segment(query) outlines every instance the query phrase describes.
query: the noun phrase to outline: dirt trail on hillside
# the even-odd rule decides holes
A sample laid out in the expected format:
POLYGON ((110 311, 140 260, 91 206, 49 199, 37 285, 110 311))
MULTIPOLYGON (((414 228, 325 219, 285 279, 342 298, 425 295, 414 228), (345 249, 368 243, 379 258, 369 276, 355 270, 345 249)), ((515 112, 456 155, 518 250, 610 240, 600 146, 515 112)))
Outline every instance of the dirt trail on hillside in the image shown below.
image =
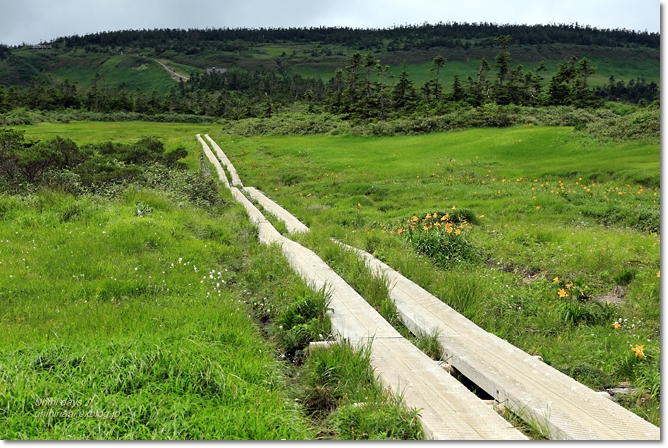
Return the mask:
POLYGON ((166 70, 171 74, 172 79, 178 82, 182 81, 185 82, 189 81, 189 78, 181 75, 177 73, 162 62, 156 59, 154 59, 154 61, 161 65, 166 70))

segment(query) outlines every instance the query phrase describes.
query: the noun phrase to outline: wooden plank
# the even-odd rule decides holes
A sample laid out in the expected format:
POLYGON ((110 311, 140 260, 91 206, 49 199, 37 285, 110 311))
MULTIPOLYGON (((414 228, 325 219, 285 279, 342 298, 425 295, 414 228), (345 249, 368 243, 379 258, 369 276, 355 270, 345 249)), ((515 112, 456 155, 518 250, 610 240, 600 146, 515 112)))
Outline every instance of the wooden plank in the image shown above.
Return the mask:
POLYGON ((259 190, 253 187, 245 187, 246 192, 262 206, 266 210, 285 223, 287 231, 293 234, 295 233, 308 232, 309 228, 278 204, 270 199, 259 190))
POLYGON ((235 186, 244 187, 233 165, 229 159, 224 153, 217 143, 207 134, 204 135, 209 141, 212 145, 218 157, 225 166, 230 174, 232 180, 231 184, 235 186))
POLYGON ((365 258, 370 268, 378 275, 385 275, 391 282, 390 297, 396 304, 402 321, 413 332, 439 332, 439 340, 445 351, 444 355, 452 365, 498 401, 505 402, 508 407, 519 415, 545 426, 549 431, 550 437, 556 439, 599 440, 660 440, 659 428, 569 377, 494 335, 483 330, 434 296, 366 252, 351 248, 365 258))
POLYGON ((217 161, 215 157, 208 146, 201 137, 199 133, 196 136, 202 146, 203 150, 205 154, 209 160, 214 166, 218 175, 219 179, 224 183, 228 189, 230 185, 224 171, 221 166, 217 161))

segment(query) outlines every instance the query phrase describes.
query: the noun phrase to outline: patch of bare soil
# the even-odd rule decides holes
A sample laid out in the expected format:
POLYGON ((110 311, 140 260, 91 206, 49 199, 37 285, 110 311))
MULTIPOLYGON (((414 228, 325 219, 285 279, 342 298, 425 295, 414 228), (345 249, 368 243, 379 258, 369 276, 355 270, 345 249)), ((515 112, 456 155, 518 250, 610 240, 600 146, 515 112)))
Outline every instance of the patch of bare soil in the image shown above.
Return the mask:
POLYGON ((593 300, 597 301, 601 303, 605 303, 607 302, 613 304, 623 303, 626 291, 623 287, 618 285, 611 291, 603 295, 593 297, 593 300))

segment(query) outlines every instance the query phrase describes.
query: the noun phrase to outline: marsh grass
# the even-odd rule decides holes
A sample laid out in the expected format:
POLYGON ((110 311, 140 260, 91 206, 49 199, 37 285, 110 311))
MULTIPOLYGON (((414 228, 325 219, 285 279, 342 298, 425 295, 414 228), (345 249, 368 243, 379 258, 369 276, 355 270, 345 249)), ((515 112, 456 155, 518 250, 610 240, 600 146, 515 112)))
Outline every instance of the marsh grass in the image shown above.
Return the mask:
POLYGON ((335 344, 330 349, 314 351, 306 362, 305 390, 302 400, 307 410, 317 415, 323 411, 330 411, 324 422, 331 434, 343 440, 366 439, 386 439, 413 440, 422 438, 422 430, 418 420, 416 410, 407 410, 401 397, 394 397, 381 386, 374 373, 369 367, 370 353, 370 346, 354 348, 347 344, 335 344))
MULTIPOLYGON (((654 141, 629 141, 622 143, 597 140, 567 128, 524 126, 505 129, 484 129, 407 137, 363 138, 346 136, 262 137, 217 136, 245 182, 273 192, 275 199, 286 209, 305 218, 314 236, 332 237, 369 252, 431 292, 477 324, 569 374, 576 374, 581 382, 599 390, 625 381, 638 382, 638 372, 647 360, 639 360, 633 369, 621 368, 635 343, 658 350, 660 330, 660 235, 659 145, 654 141), (465 237, 480 257, 474 262, 439 265, 427 249, 438 248, 437 242, 422 245, 426 250, 416 250, 397 230, 397 224, 414 215, 420 220, 430 214, 454 210, 470 210, 476 221, 465 237), (288 169, 301 180, 293 187, 284 187, 274 180, 288 169), (612 325, 621 318, 620 329, 612 325)), ((353 262, 325 247, 315 250, 329 262, 340 265, 342 276, 375 306, 370 282, 355 286, 355 274, 342 274, 353 269, 353 262)), ((630 400, 623 404, 647 416, 650 401, 657 410, 659 402, 652 397, 640 406, 630 400)), ((658 425, 657 412, 649 420, 658 425)))
POLYGON ((289 396, 271 344, 264 340, 232 284, 244 267, 239 263, 246 245, 255 244, 247 222, 229 207, 216 217, 191 205, 176 206, 160 191, 131 189, 115 200, 95 196, 79 198, 48 191, 31 197, 2 197, 2 244, 0 251, 2 324, 0 330, 2 439, 251 439, 310 438, 311 427, 289 396))

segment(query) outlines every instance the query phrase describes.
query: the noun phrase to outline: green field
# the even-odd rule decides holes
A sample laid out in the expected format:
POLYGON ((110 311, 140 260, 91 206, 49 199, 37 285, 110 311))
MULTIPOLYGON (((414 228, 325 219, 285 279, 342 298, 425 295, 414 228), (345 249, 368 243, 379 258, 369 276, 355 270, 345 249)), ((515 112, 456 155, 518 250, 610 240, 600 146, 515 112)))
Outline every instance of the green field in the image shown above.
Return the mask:
MULTIPOLYGON (((657 424, 659 420, 657 394, 660 347, 660 288, 658 274, 660 267, 660 149, 658 143, 605 144, 574 135, 572 128, 544 128, 528 126, 505 129, 483 129, 419 136, 379 138, 332 136, 249 138, 213 133, 247 185, 259 187, 309 226, 313 233, 303 241, 324 255, 334 250, 325 242, 330 236, 370 251, 487 329, 595 389, 604 389, 628 381, 655 394, 633 399, 625 405, 657 424), (472 224, 449 249, 434 228, 421 241, 436 252, 436 257, 422 256, 398 230, 407 231, 410 218, 421 220, 434 212, 439 215, 463 213, 472 224), (644 344, 647 358, 636 358, 630 347, 644 344), (611 325, 621 319, 620 328, 611 325)), ((419 227, 410 238, 420 239, 419 227)))
MULTIPOLYGON (((323 291, 313 291, 292 271, 278 249, 262 246, 244 211, 226 190, 215 193, 216 182, 192 172, 152 165, 144 166, 139 180, 98 186, 94 193, 72 195, 47 185, 30 192, 0 195, 0 439, 109 440, 177 439, 240 440, 309 439, 414 439, 422 437, 416 413, 405 409, 400 399, 384 391, 369 368, 369 354, 344 345, 306 357, 303 352, 309 341, 326 339, 330 329, 324 312, 327 300, 323 291), (353 405, 362 401, 368 404, 363 409, 353 405)), ((194 144, 194 132, 207 132, 206 127, 159 125, 146 127, 144 123, 80 123, 70 128, 51 125, 29 128, 30 139, 51 140, 54 135, 69 136, 79 144, 107 142, 134 144, 142 135, 161 135, 168 152, 181 145, 188 150, 186 164, 199 169, 199 145, 194 144)))
MULTIPOLYGON (((22 128, 30 138, 47 140, 61 134, 81 144, 107 141, 132 142, 145 135, 160 136, 169 150, 182 145, 190 152, 187 162, 196 169, 200 147, 194 135, 208 133, 229 156, 245 185, 259 187, 313 230, 298 239, 331 263, 370 302, 374 298, 386 318, 392 309, 383 305, 383 289, 362 281, 348 258, 329 240, 330 236, 371 252, 487 330, 494 333, 598 391, 629 382, 637 391, 621 398, 620 403, 655 424, 660 425, 660 232, 660 145, 656 142, 603 143, 578 135, 570 128, 528 126, 397 137, 301 136, 247 138, 225 134, 219 125, 78 122, 69 124, 41 124, 22 128), (465 217, 467 224, 452 220, 460 233, 456 237, 434 228, 422 231, 433 214, 465 217), (644 345, 643 358, 630 349, 644 345)), ((188 342, 189 338, 209 348, 206 356, 224 356, 213 334, 227 331, 225 300, 243 297, 245 287, 254 298, 271 297, 284 274, 276 275, 270 266, 281 257, 252 247, 249 226, 237 208, 220 214, 180 208, 149 193, 125 193, 113 202, 44 194, 24 200, 3 197, 0 267, 13 277, 1 276, 0 293, 12 300, 3 302, 3 353, 11 353, 9 376, 41 391, 89 390, 92 384, 67 367, 57 367, 65 385, 58 388, 45 373, 18 374, 48 354, 68 364, 84 356, 113 360, 116 340, 127 341, 129 353, 140 367, 145 356, 166 357, 165 365, 180 364, 170 356, 191 358, 205 348, 188 342), (195 275, 169 268, 177 258, 192 259, 199 269, 236 272, 240 287, 217 298, 209 283, 198 284, 195 275), (105 323, 94 330, 93 345, 83 344, 81 335, 90 331, 89 311, 105 323), (134 288, 144 291, 141 299, 100 302, 99 297, 117 297, 134 288), (248 249, 252 265, 265 263, 258 276, 239 262, 248 249), (140 220, 133 211, 141 201, 153 210, 149 218, 140 220), (80 212, 72 222, 61 218, 75 202, 80 212), (154 318, 179 330, 155 329, 147 321, 154 318), (57 282, 49 288, 38 279, 55 272, 57 282), (144 302, 159 287, 160 306, 144 302), (214 325, 200 317, 221 313, 214 325), (155 343, 143 337, 156 330, 155 343), (103 253, 105 262, 90 262, 103 253), (81 236, 68 240, 69 231, 81 236), (137 319, 139 309, 148 319, 137 319), (136 250, 149 244, 151 251, 136 250), (122 256, 126 261, 109 263, 122 256), (164 289, 181 293, 175 297, 164 289)), ((131 395, 132 405, 90 392, 91 404, 109 410, 150 406, 139 396, 131 395)), ((164 415, 148 430, 138 425, 129 436, 196 437, 184 429, 158 433, 164 415)), ((23 406, 34 410, 36 397, 25 392, 12 397, 11 410, 23 406)), ((273 413, 293 416, 278 386, 273 413)), ((254 363, 272 364, 270 358, 246 356, 239 368, 252 372, 254 363)), ((84 430, 85 437, 102 438, 121 434, 120 429, 84 430)), ((91 378, 118 375, 104 370, 102 361, 83 373, 91 378)), ((9 437, 52 437, 26 429, 9 437)), ((176 403, 191 392, 164 395, 165 403, 176 403)), ((230 318, 242 325, 244 309, 229 310, 230 318)), ((191 378, 206 367, 196 363, 187 371, 191 378)), ((296 428, 309 427, 297 414, 291 424, 296 428)), ((286 308, 284 291, 277 303, 286 308)), ((284 437, 278 428, 270 437, 284 437)), ((299 438, 313 436, 306 429, 299 438)), ((194 415, 182 421, 198 421, 194 415)))
MULTIPOLYGON (((605 59, 591 59, 593 66, 597 68, 596 74, 589 79, 589 85, 593 87, 608 85, 611 74, 617 80, 623 79, 627 81, 633 79, 644 78, 648 83, 653 82, 659 84, 659 61, 627 62, 605 59)), ((453 78, 455 74, 459 75, 462 82, 466 81, 468 76, 475 77, 480 65, 480 60, 471 60, 467 62, 461 61, 448 61, 441 70, 440 75, 441 82, 445 84, 447 92, 452 89, 453 78)), ((325 81, 332 79, 337 66, 315 65, 306 63, 296 65, 288 71, 292 74, 299 74, 304 77, 319 77, 325 81)), ((425 81, 435 78, 431 70, 434 65, 430 62, 416 64, 406 64, 406 71, 417 87, 423 85, 425 81)), ((553 74, 557 72, 557 67, 561 60, 546 60, 545 64, 548 70, 542 73, 545 87, 553 74)), ((530 71, 537 67, 537 62, 513 61, 512 66, 522 65, 525 72, 530 71)), ((401 74, 401 65, 391 66, 390 73, 396 78, 401 74)))

